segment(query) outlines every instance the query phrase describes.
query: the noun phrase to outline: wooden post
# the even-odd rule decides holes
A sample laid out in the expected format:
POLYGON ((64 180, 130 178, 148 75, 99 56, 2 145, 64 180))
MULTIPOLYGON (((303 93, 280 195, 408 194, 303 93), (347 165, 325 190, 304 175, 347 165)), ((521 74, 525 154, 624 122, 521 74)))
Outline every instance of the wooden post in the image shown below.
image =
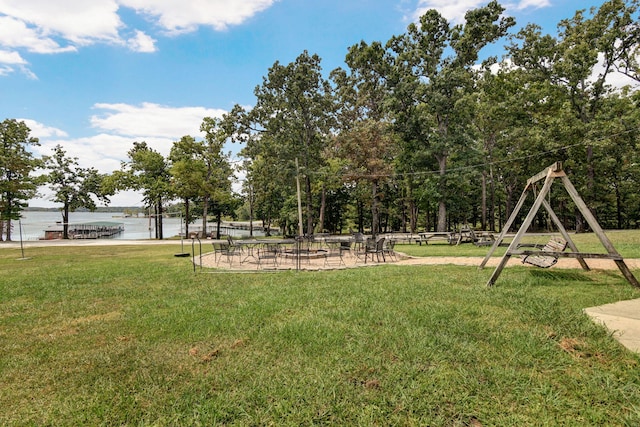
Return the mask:
MULTIPOLYGON (((578 253, 579 251, 577 247, 559 219, 547 201, 543 201, 543 205, 547 210, 553 221, 556 226, 565 240, 567 241, 568 245, 573 252, 578 253)), ((590 269, 584 260, 584 258, 578 255, 576 258, 581 266, 585 271, 589 271, 590 269)))
POLYGON ((517 233, 491 277, 487 283, 487 286, 492 286, 498 278, 502 270, 511 256, 513 252, 517 249, 521 239, 528 229, 536 214, 549 191, 550 188, 555 178, 554 173, 550 168, 549 170, 543 186, 534 203, 517 233))
POLYGON ((303 236, 304 234, 303 230, 302 217, 301 191, 300 187, 299 170, 298 160, 296 156, 295 160, 296 172, 297 198, 298 210, 298 217, 299 225, 298 230, 299 236, 303 236))
POLYGON ((635 287, 640 287, 640 284, 630 270, 602 229, 597 221, 580 196, 568 177, 564 176, 562 179, 564 186, 572 199, 591 228, 596 234, 602 244, 616 264, 626 279, 635 287))

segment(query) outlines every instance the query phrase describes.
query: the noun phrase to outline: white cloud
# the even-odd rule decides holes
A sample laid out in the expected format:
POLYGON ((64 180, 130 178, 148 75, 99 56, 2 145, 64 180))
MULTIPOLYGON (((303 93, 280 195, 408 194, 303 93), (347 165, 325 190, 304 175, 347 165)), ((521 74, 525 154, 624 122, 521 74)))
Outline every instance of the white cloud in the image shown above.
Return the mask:
MULTIPOLYGON (((67 156, 77 158, 79 167, 97 169, 99 173, 108 174, 120 169, 122 162, 127 160, 127 153, 133 146, 134 141, 145 141, 154 149, 166 156, 173 140, 165 138, 145 137, 128 137, 103 133, 82 138, 40 138, 40 147, 34 147, 34 153, 40 156, 51 155, 55 146, 59 144, 65 151, 67 156)), ((135 191, 123 191, 110 198, 112 206, 127 206, 142 205, 142 197, 140 193, 135 191)), ((39 190, 44 196, 38 199, 34 199, 29 202, 30 206, 40 206, 51 207, 57 205, 49 200, 51 195, 48 188, 44 187, 39 190)), ((46 128, 43 124, 39 126, 46 128)))
POLYGON ((12 51, 0 50, 0 63, 4 64, 19 65, 23 65, 27 63, 21 56, 18 52, 12 51))
POLYGON ((35 151, 38 155, 45 156, 53 155, 53 148, 60 144, 68 156, 77 158, 81 167, 94 167, 103 173, 110 172, 120 167, 120 155, 125 144, 132 144, 129 139, 111 135, 97 135, 92 137, 74 139, 64 138, 40 138, 41 145, 35 151))
POLYGON ((0 16, 0 45, 3 46, 16 49, 25 49, 30 52, 43 54, 67 52, 76 50, 75 46, 67 46, 63 47, 50 37, 46 35, 47 31, 45 29, 32 27, 28 26, 26 22, 16 18, 7 16, 0 16))
POLYGON ((150 103, 144 103, 140 105, 99 103, 94 105, 94 109, 103 110, 102 113, 91 117, 92 126, 101 130, 125 136, 142 135, 178 139, 185 135, 199 134, 200 126, 204 117, 219 117, 226 112, 220 109, 210 109, 203 107, 173 107, 150 103))
POLYGON ((125 46, 135 51, 148 53, 156 51, 155 39, 144 31, 126 26, 119 13, 122 8, 129 8, 148 18, 157 28, 161 28, 170 33, 178 33, 196 30, 200 26, 210 26, 217 30, 224 30, 233 25, 238 25, 272 5, 276 0, 73 0, 0 0, 0 47, 25 50, 32 53, 47 54, 75 51, 80 47, 98 43, 106 43, 125 46))
POLYGON ((532 9, 547 7, 551 6, 550 0, 522 0, 515 3, 508 3, 506 6, 507 9, 523 10, 529 8, 534 8, 532 9))
MULTIPOLYGON (((606 77, 606 83, 616 90, 621 89, 624 87, 628 86, 634 90, 640 89, 640 83, 629 77, 619 72, 610 72, 606 77)), ((593 83, 605 72, 605 68, 604 63, 605 59, 604 54, 600 53, 598 56, 598 63, 594 67, 589 81, 593 83)))
POLYGON ((119 0, 122 5, 131 8, 155 19, 160 26, 171 32, 178 32, 193 31, 199 26, 210 26, 219 31, 227 29, 230 25, 238 25, 260 12, 270 7, 277 0, 119 0))
POLYGON ((152 53, 157 51, 155 44, 156 40, 139 30, 136 30, 136 35, 128 40, 128 45, 131 50, 137 52, 148 53, 152 53))
POLYGON ((46 40, 50 37, 59 36, 77 45, 88 44, 95 40, 103 40, 112 41, 118 39, 118 29, 123 25, 117 13, 118 5, 115 0, 94 0, 90 1, 78 0, 60 0, 56 1, 46 0, 0 0, 0 12, 24 23, 34 30, 42 39, 46 40))
POLYGON ((417 19, 429 10, 435 9, 445 18, 449 21, 456 23, 464 22, 464 15, 468 10, 477 8, 486 2, 482 0, 419 0, 417 9, 414 14, 414 19, 417 19))
POLYGON ((23 65, 12 66, 8 65, 2 65, 0 60, 0 76, 7 76, 16 72, 16 70, 24 74, 28 78, 34 80, 38 79, 36 75, 29 69, 23 65))
POLYGON ((30 69, 25 66, 18 66, 19 70, 29 78, 29 79, 36 80, 38 79, 35 73, 33 73, 30 69))
MULTIPOLYGON (((413 20, 417 20, 422 15, 431 9, 436 9, 447 20, 456 24, 464 22, 464 17, 467 11, 485 6, 488 0, 418 0, 417 8, 413 14, 413 20)), ((536 8, 547 7, 551 5, 550 0, 519 0, 521 1, 511 2, 503 5, 507 11, 512 10, 523 10, 529 8, 536 8)))
POLYGON ((28 119, 17 119, 18 121, 22 121, 29 127, 30 131, 30 136, 39 138, 43 138, 58 137, 63 138, 69 136, 66 132, 60 129, 53 127, 47 126, 34 120, 28 119))

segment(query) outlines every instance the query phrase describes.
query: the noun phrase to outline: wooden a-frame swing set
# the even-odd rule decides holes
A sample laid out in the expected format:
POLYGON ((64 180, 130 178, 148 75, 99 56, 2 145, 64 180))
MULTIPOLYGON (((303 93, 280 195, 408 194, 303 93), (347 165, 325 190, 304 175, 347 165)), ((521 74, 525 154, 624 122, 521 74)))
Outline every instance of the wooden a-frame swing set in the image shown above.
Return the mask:
POLYGON ((556 162, 527 181, 525 188, 513 212, 480 265, 480 269, 484 268, 490 257, 501 243, 506 235, 527 198, 529 192, 534 194, 535 200, 530 210, 489 280, 486 286, 492 286, 497 280, 511 256, 523 256, 534 255, 552 257, 572 257, 577 259, 581 267, 585 270, 590 270, 584 258, 612 259, 629 283, 638 288, 640 284, 627 266, 622 257, 616 250, 579 194, 565 173, 561 162, 556 162), (580 252, 559 219, 546 199, 553 183, 557 177, 561 180, 565 189, 582 215, 605 248, 608 253, 588 253, 580 252), (550 217, 569 247, 571 252, 545 250, 541 251, 519 250, 520 242, 528 229, 541 206, 544 206, 550 217), (538 192, 538 183, 544 180, 542 187, 538 192))

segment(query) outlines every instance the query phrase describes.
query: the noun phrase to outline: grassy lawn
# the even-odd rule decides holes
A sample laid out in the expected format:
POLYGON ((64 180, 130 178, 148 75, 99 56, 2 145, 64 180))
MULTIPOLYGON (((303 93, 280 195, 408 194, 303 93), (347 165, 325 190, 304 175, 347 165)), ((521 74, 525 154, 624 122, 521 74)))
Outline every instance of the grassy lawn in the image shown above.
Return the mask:
MULTIPOLYGON (((29 260, 19 260, 20 250, 0 249, 0 425, 314 425, 538 425, 640 425, 640 357, 619 345, 605 329, 592 323, 582 308, 640 296, 617 271, 541 270, 518 267, 506 269, 494 289, 484 287, 492 269, 449 266, 380 266, 355 270, 312 272, 193 274, 187 258, 174 258, 175 246, 68 247, 28 248, 29 260)), ((470 245, 451 247, 447 245, 411 246, 412 250, 463 256, 478 249, 470 245)), ((624 256, 637 256, 640 252, 626 232, 615 243, 624 256)), ((483 257, 487 247, 473 254, 483 257)))

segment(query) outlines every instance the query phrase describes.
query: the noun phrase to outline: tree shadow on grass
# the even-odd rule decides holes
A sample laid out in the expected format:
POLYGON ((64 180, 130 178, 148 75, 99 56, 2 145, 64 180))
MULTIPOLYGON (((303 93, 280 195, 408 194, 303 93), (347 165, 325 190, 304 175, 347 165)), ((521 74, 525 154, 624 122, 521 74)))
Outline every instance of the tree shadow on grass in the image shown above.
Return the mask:
POLYGON ((595 278, 590 276, 588 273, 581 271, 554 270, 546 269, 532 269, 529 273, 533 278, 551 280, 561 282, 596 282, 595 278))
POLYGON ((532 269, 529 273, 530 278, 538 280, 548 280, 550 285, 557 285, 568 284, 572 282, 578 282, 587 285, 596 285, 611 284, 619 282, 622 283, 628 283, 620 271, 616 270, 593 270, 589 271, 575 270, 532 269))

